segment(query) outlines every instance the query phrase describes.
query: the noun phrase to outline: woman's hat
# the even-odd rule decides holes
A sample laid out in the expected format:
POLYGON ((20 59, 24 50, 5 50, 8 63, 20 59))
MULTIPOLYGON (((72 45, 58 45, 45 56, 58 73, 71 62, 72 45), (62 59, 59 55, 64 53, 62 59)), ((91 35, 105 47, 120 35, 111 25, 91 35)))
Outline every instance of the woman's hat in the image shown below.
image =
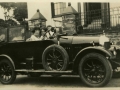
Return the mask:
POLYGON ((53 27, 50 25, 48 25, 47 28, 49 27, 53 27))
POLYGON ((40 28, 39 27, 35 27, 32 29, 32 33, 36 32, 35 31, 35 30, 39 30, 40 32, 40 28))

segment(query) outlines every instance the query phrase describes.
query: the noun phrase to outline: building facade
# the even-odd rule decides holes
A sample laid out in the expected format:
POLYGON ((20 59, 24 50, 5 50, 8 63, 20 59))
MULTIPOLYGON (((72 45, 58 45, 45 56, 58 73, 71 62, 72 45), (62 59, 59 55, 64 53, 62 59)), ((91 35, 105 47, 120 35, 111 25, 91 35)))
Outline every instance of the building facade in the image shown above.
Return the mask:
MULTIPOLYGON (((87 31, 87 30, 91 31, 89 30, 97 29, 99 30, 107 28, 106 29, 116 28, 115 27, 117 26, 118 27, 120 23, 119 20, 120 20, 119 16, 120 18, 120 12, 119 14, 120 9, 119 7, 120 5, 118 3, 114 3, 104 2, 105 3, 97 2, 77 2, 75 8, 75 3, 72 3, 71 4, 72 7, 76 9, 75 10, 79 13, 76 15, 76 19, 74 21, 78 22, 76 24, 76 30, 78 25, 79 27, 79 25, 83 27, 83 29, 87 31), (73 7, 72 4, 74 5, 73 7)), ((69 6, 68 3, 62 2, 52 2, 51 4, 52 18, 57 19, 58 19, 59 16, 59 21, 61 20, 62 22, 63 18, 62 20, 62 15, 66 8, 69 6)), ((73 14, 75 13, 70 13, 73 14)))
POLYGON ((37 11, 31 18, 28 22, 29 28, 29 30, 35 27, 39 27, 43 28, 46 27, 46 22, 47 20, 40 12, 38 8, 37 11))

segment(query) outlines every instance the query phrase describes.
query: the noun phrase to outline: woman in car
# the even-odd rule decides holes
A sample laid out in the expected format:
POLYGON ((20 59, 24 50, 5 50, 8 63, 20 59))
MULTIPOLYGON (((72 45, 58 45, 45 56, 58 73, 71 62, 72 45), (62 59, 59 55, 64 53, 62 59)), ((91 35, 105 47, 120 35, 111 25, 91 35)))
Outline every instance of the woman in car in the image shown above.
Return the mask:
POLYGON ((50 25, 48 25, 45 31, 45 35, 44 33, 43 38, 44 40, 51 39, 55 38, 55 29, 50 25))
POLYGON ((1 34, 0 37, 0 42, 6 41, 5 40, 5 34, 1 34))
POLYGON ((40 28, 39 27, 35 27, 32 31, 33 34, 31 35, 30 40, 31 41, 35 41, 42 40, 41 36, 40 33, 41 35, 40 28))

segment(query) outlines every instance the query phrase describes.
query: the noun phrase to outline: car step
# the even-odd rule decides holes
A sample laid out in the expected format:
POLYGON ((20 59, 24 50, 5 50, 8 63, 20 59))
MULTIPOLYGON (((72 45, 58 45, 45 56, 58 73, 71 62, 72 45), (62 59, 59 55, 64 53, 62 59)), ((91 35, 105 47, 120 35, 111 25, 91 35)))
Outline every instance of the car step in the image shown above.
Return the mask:
POLYGON ((45 73, 52 74, 56 73, 61 74, 70 74, 74 71, 69 70, 67 71, 51 71, 39 70, 30 70, 22 69, 18 69, 20 70, 15 70, 15 72, 26 72, 27 73, 32 72, 45 73))

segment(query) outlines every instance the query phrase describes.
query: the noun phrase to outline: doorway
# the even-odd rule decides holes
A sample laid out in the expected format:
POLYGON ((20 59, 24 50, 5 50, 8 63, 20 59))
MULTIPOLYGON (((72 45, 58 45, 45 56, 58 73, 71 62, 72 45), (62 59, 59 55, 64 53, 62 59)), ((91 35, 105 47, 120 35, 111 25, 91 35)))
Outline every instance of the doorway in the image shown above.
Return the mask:
POLYGON ((101 11, 101 3, 84 3, 84 18, 85 16, 84 20, 86 25, 91 24, 92 21, 97 19, 101 19, 101 14, 102 16, 101 11))

